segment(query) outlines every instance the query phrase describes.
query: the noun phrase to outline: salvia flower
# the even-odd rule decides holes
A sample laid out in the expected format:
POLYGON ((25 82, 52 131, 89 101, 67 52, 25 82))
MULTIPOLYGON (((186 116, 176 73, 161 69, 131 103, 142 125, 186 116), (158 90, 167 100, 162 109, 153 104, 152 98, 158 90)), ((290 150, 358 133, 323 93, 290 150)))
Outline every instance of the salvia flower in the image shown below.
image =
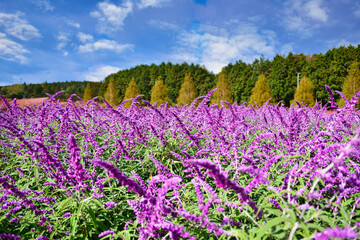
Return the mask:
POLYGON ((332 229, 333 228, 328 228, 324 231, 319 233, 315 233, 314 236, 315 240, 327 240, 331 238, 350 239, 355 239, 359 236, 358 235, 355 231, 355 230, 350 227, 345 227, 344 229, 340 229, 340 227, 336 226, 332 229))
POLYGON ((123 173, 119 172, 117 168, 112 164, 108 162, 100 161, 95 161, 95 165, 96 164, 102 167, 110 172, 110 176, 114 177, 115 178, 119 181, 121 185, 126 186, 128 186, 129 190, 131 190, 137 193, 142 196, 146 196, 148 195, 146 191, 135 181, 131 179, 126 177, 123 173))
POLYGON ((111 209, 112 207, 117 206, 117 203, 110 201, 104 204, 104 205, 107 209, 111 209))
POLYGON ((256 211, 257 211, 256 203, 250 200, 250 198, 243 187, 239 186, 236 182, 232 181, 228 178, 222 173, 221 173, 219 168, 213 163, 207 160, 203 159, 199 159, 197 160, 191 160, 192 164, 203 167, 208 169, 208 175, 215 178, 215 184, 219 187, 223 188, 224 189, 231 189, 240 194, 243 201, 247 203, 256 211))
POLYGON ((19 236, 12 234, 8 234, 0 233, 0 239, 17 239, 15 240, 19 239, 20 240, 21 238, 21 236, 19 236))
POLYGON ((115 232, 111 230, 107 230, 103 232, 98 235, 99 238, 104 237, 109 235, 113 235, 115 232))
POLYGON ((63 215, 63 218, 68 218, 72 216, 73 215, 68 212, 64 212, 66 213, 63 215))

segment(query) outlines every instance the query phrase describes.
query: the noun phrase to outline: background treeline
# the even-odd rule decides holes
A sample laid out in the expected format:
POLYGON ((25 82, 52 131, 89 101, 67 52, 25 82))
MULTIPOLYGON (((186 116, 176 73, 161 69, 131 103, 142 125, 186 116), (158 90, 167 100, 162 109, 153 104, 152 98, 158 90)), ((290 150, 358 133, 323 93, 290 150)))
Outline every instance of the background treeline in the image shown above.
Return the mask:
POLYGON ((141 94, 143 94, 145 100, 150 101, 151 99, 151 91, 159 77, 162 79, 167 89, 168 96, 171 103, 175 103, 186 74, 190 73, 193 78, 195 86, 198 96, 205 95, 212 89, 215 88, 216 83, 214 74, 207 71, 205 67, 198 65, 184 63, 182 64, 162 63, 159 65, 140 65, 130 69, 117 72, 119 73, 112 74, 106 77, 99 91, 100 96, 105 96, 106 89, 110 81, 114 81, 117 90, 119 94, 120 99, 124 98, 126 90, 130 82, 133 77, 141 94))
MULTIPOLYGON (((350 66, 355 62, 360 62, 360 44, 356 47, 351 45, 347 47, 343 46, 329 50, 324 54, 318 54, 310 55, 289 53, 287 56, 277 55, 271 60, 262 57, 249 64, 240 60, 235 63, 231 63, 224 67, 221 73, 216 75, 206 70, 203 66, 185 63, 181 64, 163 63, 159 65, 141 65, 109 75, 100 83, 78 82, 68 82, 14 85, 0 88, 0 93, 10 98, 16 97, 18 98, 41 97, 45 92, 54 93, 61 90, 65 90, 67 95, 61 95, 66 99, 70 94, 75 93, 82 98, 87 87, 86 101, 95 96, 106 97, 106 92, 111 81, 114 88, 118 102, 124 100, 125 94, 132 78, 136 84, 139 93, 144 95, 143 100, 151 101, 152 90, 157 80, 161 80, 165 86, 170 104, 177 104, 180 91, 186 75, 190 74, 195 87, 196 96, 204 95, 217 86, 219 79, 226 79, 231 91, 231 100, 241 103, 250 101, 253 89, 260 75, 265 76, 273 102, 283 101, 287 107, 294 98, 297 87, 297 74, 300 73, 300 79, 305 77, 309 79, 312 85, 311 90, 315 101, 327 102, 329 96, 324 87, 325 83, 333 90, 343 91, 344 81, 348 77, 350 66)), ((340 96, 336 95, 337 101, 340 96)))
POLYGON ((25 84, 27 83, 20 84, 16 84, 8 86, 0 87, 0 94, 7 97, 11 99, 15 98, 20 99, 27 98, 31 98, 46 97, 46 93, 53 94, 62 90, 66 90, 61 96, 62 100, 65 100, 73 94, 77 94, 78 96, 83 97, 85 89, 88 83, 92 85, 94 95, 98 95, 98 90, 102 84, 101 82, 94 82, 96 83, 85 81, 81 82, 77 81, 66 81, 64 82, 59 82, 49 83, 45 82, 40 84, 25 84))

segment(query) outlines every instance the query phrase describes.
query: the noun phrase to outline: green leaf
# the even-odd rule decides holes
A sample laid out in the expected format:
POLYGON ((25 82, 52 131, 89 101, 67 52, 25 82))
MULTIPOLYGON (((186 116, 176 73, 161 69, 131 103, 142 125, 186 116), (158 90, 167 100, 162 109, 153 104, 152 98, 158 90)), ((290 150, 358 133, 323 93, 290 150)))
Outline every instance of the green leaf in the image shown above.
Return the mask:
POLYGON ((302 222, 301 221, 299 228, 299 229, 303 229, 305 234, 306 235, 302 237, 306 237, 310 236, 310 233, 311 235, 309 228, 305 225, 307 224, 305 224, 302 222))
POLYGON ((97 222, 96 217, 91 207, 90 206, 86 206, 87 210, 90 215, 91 218, 94 225, 95 230, 97 230, 97 224, 98 226, 97 222))
POLYGON ((75 213, 71 218, 71 225, 72 227, 70 235, 71 235, 71 238, 72 240, 75 235, 76 230, 77 226, 77 217, 75 213))
POLYGON ((262 236, 265 235, 268 230, 277 225, 278 225, 283 222, 287 222, 291 220, 289 218, 281 217, 277 217, 267 222, 267 224, 263 227, 260 228, 257 232, 256 239, 262 239, 262 236))
POLYGON ((335 226, 334 221, 333 219, 328 217, 329 216, 324 215, 320 215, 319 218, 325 222, 332 228, 335 226))
POLYGON ((230 232, 234 234, 233 235, 240 238, 241 239, 245 240, 249 240, 249 236, 246 234, 245 233, 243 230, 234 229, 234 230, 230 232))
POLYGON ((69 198, 68 198, 64 200, 60 203, 59 202, 57 209, 58 207, 59 212, 63 212, 61 211, 70 203, 74 201, 75 200, 71 197, 69 198))

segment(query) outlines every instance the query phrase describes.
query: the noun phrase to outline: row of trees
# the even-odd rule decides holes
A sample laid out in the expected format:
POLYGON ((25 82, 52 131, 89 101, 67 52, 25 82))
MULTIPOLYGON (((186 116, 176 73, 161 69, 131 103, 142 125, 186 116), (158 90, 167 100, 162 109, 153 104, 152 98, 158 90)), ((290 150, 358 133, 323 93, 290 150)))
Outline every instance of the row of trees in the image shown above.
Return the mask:
MULTIPOLYGON (((198 96, 195 84, 194 79, 190 73, 187 73, 180 88, 178 96, 176 100, 176 104, 180 106, 184 105, 188 105, 192 103, 198 96)), ((231 103, 233 102, 230 86, 227 80, 226 73, 220 73, 218 81, 216 87, 218 89, 213 96, 212 103, 220 104, 221 99, 231 103)), ((151 94, 150 103, 152 104, 156 103, 157 105, 164 104, 171 101, 169 97, 169 92, 168 88, 164 83, 163 79, 160 75, 151 90, 151 94)), ((115 94, 116 90, 115 85, 112 79, 111 79, 104 95, 107 102, 113 106, 119 105, 120 101, 119 95, 115 94)), ((133 78, 130 82, 125 92, 123 100, 133 99, 142 94, 141 93, 137 84, 133 78)), ((125 107, 130 107, 133 101, 126 101, 124 104, 125 107)), ((139 99, 140 104, 143 102, 139 99)))
POLYGON ((6 97, 11 99, 15 98, 19 99, 30 98, 46 97, 46 93, 53 94, 62 90, 66 90, 61 96, 62 99, 65 100, 73 94, 75 94, 83 99, 85 89, 87 85, 91 87, 91 96, 97 96, 99 93, 99 89, 102 84, 103 83, 99 82, 91 83, 87 81, 82 82, 76 81, 67 81, 65 82, 59 82, 49 83, 45 82, 40 84, 25 84, 27 83, 20 84, 16 84, 8 86, 0 87, 0 94, 6 97))
MULTIPOLYGON (((132 78, 138 86, 140 93, 145 95, 144 99, 150 102, 152 90, 159 76, 161 76, 164 84, 168 89, 168 95, 170 104, 177 104, 181 86, 184 81, 186 73, 190 73, 193 78, 197 96, 205 95, 207 92, 216 87, 216 83, 221 83, 220 78, 226 78, 230 88, 231 94, 231 101, 237 101, 238 103, 249 102, 253 102, 250 98, 253 93, 253 89, 260 76, 266 79, 269 86, 269 91, 273 102, 283 101, 285 105, 289 106, 295 98, 295 93, 297 89, 297 76, 299 72, 302 81, 306 77, 310 82, 314 101, 328 102, 328 94, 324 87, 326 83, 331 89, 335 90, 342 91, 345 80, 351 71, 350 67, 352 63, 360 62, 360 44, 357 47, 351 46, 331 49, 324 54, 307 55, 290 53, 286 56, 276 55, 271 61, 262 57, 249 64, 239 61, 233 64, 228 65, 217 75, 208 72, 202 67, 198 65, 189 65, 185 63, 181 65, 174 65, 170 63, 150 66, 144 65, 138 66, 134 68, 109 75, 105 80, 101 92, 105 92, 108 84, 112 79, 119 93, 120 99, 124 99, 126 89, 132 78)), ((218 91, 214 93, 216 95, 223 91, 223 87, 218 87, 218 91)), ((336 100, 340 100, 340 95, 336 95, 336 100)), ((268 95, 262 97, 267 99, 268 95)))
MULTIPOLYGON (((108 76, 100 83, 78 82, 31 84, 19 84, 0 88, 0 93, 10 98, 15 97, 19 98, 40 97, 46 92, 51 94, 64 89, 67 94, 61 95, 65 100, 70 94, 75 93, 86 100, 99 96, 109 100, 109 96, 115 96, 114 104, 129 98, 126 94, 128 88, 132 89, 136 85, 139 93, 144 95, 143 99, 152 102, 153 90, 156 84, 167 90, 167 99, 170 104, 184 104, 181 99, 182 85, 189 77, 193 81, 193 95, 198 96, 204 95, 217 86, 218 90, 214 94, 214 99, 225 94, 230 96, 229 102, 235 101, 239 103, 252 102, 258 93, 254 88, 257 81, 263 82, 265 78, 268 85, 268 91, 274 102, 282 101, 287 107, 294 100, 297 89, 297 74, 299 73, 303 82, 305 76, 310 82, 307 88, 312 90, 314 101, 326 102, 329 96, 323 85, 327 84, 331 89, 341 91, 346 84, 351 84, 352 92, 358 88, 356 74, 352 74, 353 83, 345 81, 352 72, 356 71, 357 62, 360 62, 360 44, 356 47, 351 46, 331 49, 324 54, 307 55, 290 53, 286 56, 277 55, 271 60, 261 57, 250 64, 244 62, 240 60, 233 64, 228 64, 220 73, 216 75, 206 70, 203 66, 185 63, 181 64, 163 63, 159 65, 140 65, 130 69, 123 70, 108 76), (229 93, 224 90, 224 82, 227 82, 229 93), (113 89, 112 92, 107 93, 107 89, 113 89), (349 66, 354 63, 353 67, 349 66)), ((270 95, 260 94, 264 100, 270 95)), ((336 95, 336 100, 340 100, 340 96, 336 95)), ((346 92, 344 96, 350 96, 346 92)))
MULTIPOLYGON (((294 99, 290 101, 291 104, 295 104, 295 101, 302 104, 306 105, 311 106, 315 105, 316 99, 314 92, 314 85, 312 81, 308 78, 305 75, 301 80, 298 87, 297 87, 294 95, 294 99)), ((360 64, 355 60, 350 66, 348 74, 344 81, 342 92, 346 99, 350 99, 356 93, 360 91, 360 64)), ((261 74, 256 82, 255 86, 252 90, 252 94, 250 97, 249 103, 256 104, 260 106, 264 104, 269 98, 274 99, 268 82, 263 74, 261 74)), ((341 97, 338 102, 339 106, 343 106, 345 104, 345 100, 341 97)), ((360 107, 360 103, 358 103, 357 107, 360 107)))
MULTIPOLYGON (((260 74, 253 88, 248 102, 255 105, 261 106, 271 98, 270 102, 275 102, 271 88, 264 74, 260 74)), ((289 103, 294 105, 296 101, 301 104, 305 104, 309 106, 315 105, 316 101, 314 84, 308 77, 304 76, 300 81, 299 85, 296 89, 293 98, 289 103)), ((349 73, 345 79, 342 91, 345 97, 349 99, 351 97, 360 90, 360 64, 355 60, 350 66, 349 73)), ((198 96, 193 78, 190 73, 187 73, 181 86, 178 97, 176 101, 176 105, 180 105, 190 104, 198 96)), ((212 103, 220 104, 221 99, 231 103, 233 102, 233 98, 226 71, 224 69, 218 76, 218 80, 216 85, 217 91, 213 94, 212 103)), ((168 93, 168 89, 164 83, 162 77, 159 76, 152 89, 150 103, 155 103, 162 104, 170 101, 168 93)), ((114 106, 120 103, 120 99, 118 95, 113 93, 117 91, 112 79, 110 81, 104 97, 110 104, 114 106)), ((134 98, 141 94, 134 78, 130 82, 128 87, 125 92, 124 100, 134 98)), ((344 100, 342 97, 339 101, 339 105, 341 106, 345 104, 344 100)), ((130 107, 132 101, 129 101, 124 104, 125 107, 130 107)))

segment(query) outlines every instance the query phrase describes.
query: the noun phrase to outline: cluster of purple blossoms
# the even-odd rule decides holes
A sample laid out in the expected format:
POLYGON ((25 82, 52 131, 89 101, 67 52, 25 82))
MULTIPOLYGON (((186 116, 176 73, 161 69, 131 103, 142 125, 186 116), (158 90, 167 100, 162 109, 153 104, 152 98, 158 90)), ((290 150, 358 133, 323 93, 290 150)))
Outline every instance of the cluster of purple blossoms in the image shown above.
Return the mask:
MULTIPOLYGON (((191 106, 173 107, 152 105, 145 101, 146 107, 134 103, 130 109, 120 106, 116 109, 107 104, 105 108, 91 100, 86 106, 72 102, 72 95, 66 104, 60 104, 54 95, 40 106, 21 108, 4 100, 5 109, 0 111, 0 133, 8 138, 0 139, 1 148, 7 150, 0 154, 1 164, 8 164, 19 155, 22 159, 13 174, 2 170, 0 178, 0 204, 3 215, 13 225, 19 225, 26 221, 22 216, 30 215, 37 219, 33 235, 43 240, 56 233, 53 207, 59 202, 68 199, 84 203, 97 202, 100 207, 115 210, 103 211, 110 215, 120 209, 113 186, 118 184, 107 176, 113 177, 123 186, 127 187, 130 198, 127 202, 137 217, 126 222, 125 228, 131 228, 130 221, 138 224, 136 230, 140 239, 154 238, 195 239, 194 233, 234 236, 233 232, 241 228, 245 234, 250 231, 255 232, 272 219, 265 219, 277 209, 276 213, 287 218, 294 209, 298 221, 328 227, 326 221, 312 218, 313 212, 330 211, 338 218, 340 206, 344 201, 352 202, 342 209, 350 217, 346 221, 351 227, 328 229, 320 233, 311 233, 315 239, 344 238, 358 238, 358 215, 360 184, 360 161, 359 115, 355 107, 358 101, 359 93, 346 102, 345 108, 337 108, 333 92, 326 86, 330 96, 329 104, 323 106, 319 103, 313 107, 293 106, 289 108, 280 103, 274 105, 267 103, 262 107, 222 102, 221 106, 209 105, 212 91, 206 97, 199 97, 191 106), (23 188, 20 182, 27 178, 34 180, 42 187, 41 192, 23 188), (151 149, 150 160, 156 165, 157 173, 148 173, 143 149, 151 149), (128 164, 124 162, 130 162, 131 170, 119 167, 128 164), (269 193, 274 195, 266 202, 262 202, 269 193), (243 225, 250 221, 254 229, 243 225), (328 113, 329 107, 338 111, 328 113), (32 215, 23 213, 31 210, 32 215), (30 172, 36 168, 37 174, 30 172), (202 103, 195 102, 203 98, 202 103)), ((99 237, 114 236, 118 226, 109 226, 110 230, 94 235, 99 237)), ((68 208, 60 220, 69 223, 73 209, 68 208)), ((4 239, 18 239, 18 232, 14 232, 0 235, 4 239)), ((335 224, 343 224, 341 219, 335 224)), ((299 230, 294 227, 294 235, 299 230)))
POLYGON ((315 239, 316 240, 328 240, 331 238, 350 239, 357 239, 358 235, 353 228, 349 227, 346 227, 342 229, 337 226, 333 227, 335 228, 328 228, 324 231, 320 233, 315 233, 314 237, 315 239))

